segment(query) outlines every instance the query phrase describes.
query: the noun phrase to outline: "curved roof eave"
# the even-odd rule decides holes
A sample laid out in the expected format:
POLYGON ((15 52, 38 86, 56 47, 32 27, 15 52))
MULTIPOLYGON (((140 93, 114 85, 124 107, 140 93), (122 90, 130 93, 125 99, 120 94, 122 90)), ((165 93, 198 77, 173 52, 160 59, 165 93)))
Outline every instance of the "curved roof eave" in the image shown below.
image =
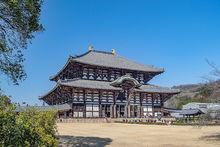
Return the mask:
POLYGON ((61 69, 54 75, 49 77, 50 80, 54 80, 63 70, 67 67, 71 60, 71 57, 69 57, 62 69, 61 69))
POLYGON ((39 99, 42 99, 47 96, 53 92, 60 86, 60 82, 58 82, 55 87, 50 90, 50 91, 45 94, 41 96, 39 96, 39 99))
POLYGON ((69 56, 69 58, 68 59, 63 67, 64 68, 62 68, 54 75, 48 78, 51 80, 54 80, 64 69, 65 71, 65 69, 72 60, 79 57, 83 56, 89 53, 90 52, 92 51, 87 51, 86 53, 79 55, 73 56, 69 56))
MULTIPOLYGON (((117 55, 113 55, 111 54, 113 53, 108 52, 95 50, 92 50, 78 56, 73 56, 71 60, 76 62, 90 65, 94 66, 105 67, 118 69, 122 69, 134 71, 149 72, 153 73, 157 73, 159 74, 164 72, 165 71, 164 68, 158 68, 151 66, 143 64, 138 63, 129 59, 117 55), (148 68, 150 69, 146 70, 148 69, 140 69, 142 68, 136 69, 132 69, 132 66, 134 66, 135 65, 130 65, 131 67, 131 68, 127 67, 119 66, 121 67, 113 66, 110 64, 103 64, 104 61, 107 60, 115 61, 116 60, 111 57, 114 57, 121 60, 121 58, 123 62, 129 62, 127 63, 128 65, 130 64, 141 65, 142 67, 147 66, 145 67, 149 66, 148 68), (102 58, 104 59, 103 63, 102 61, 95 62, 91 60, 94 59, 100 59, 98 58, 102 58), (110 56, 108 55, 112 55, 112 56, 110 56), (90 53, 91 55, 88 54, 90 53), (106 55, 107 55, 107 56, 103 56, 106 55), (86 56, 87 55, 89 56, 86 56), (109 57, 111 58, 108 58, 109 57), (95 63, 92 63, 93 62, 95 63)), ((117 65, 116 63, 115 65, 117 65)))
MULTIPOLYGON (((108 67, 106 66, 98 65, 86 62, 79 61, 74 59, 72 59, 70 60, 78 63, 80 63, 85 64, 93 66, 106 67, 108 67)), ((164 72, 165 71, 164 68, 160 68, 162 69, 159 71, 152 71, 138 70, 136 70, 142 72, 155 73, 160 74, 164 72)), ((135 70, 124 68, 120 68, 108 66, 110 68, 116 69, 120 69, 119 70, 121 69, 133 71, 135 70)))
MULTIPOLYGON (((71 61, 73 61, 79 63, 85 64, 93 66, 106 67, 118 69, 122 69, 134 71, 134 69, 125 68, 121 67, 120 68, 111 66, 111 65, 106 66, 90 63, 85 61, 81 61, 77 59, 81 57, 82 57, 90 53, 91 52, 97 52, 99 51, 95 51, 91 50, 92 51, 87 51, 86 53, 79 55, 73 56, 69 56, 69 57, 66 63, 63 68, 58 71, 60 72, 58 72, 54 75, 49 78, 51 80, 55 80, 56 77, 64 70, 65 70, 65 69, 71 61)), ((141 70, 142 69, 136 70, 142 72, 156 73, 156 75, 163 73, 165 71, 164 68, 154 68, 158 70, 156 71, 157 70, 153 71, 141 70)))

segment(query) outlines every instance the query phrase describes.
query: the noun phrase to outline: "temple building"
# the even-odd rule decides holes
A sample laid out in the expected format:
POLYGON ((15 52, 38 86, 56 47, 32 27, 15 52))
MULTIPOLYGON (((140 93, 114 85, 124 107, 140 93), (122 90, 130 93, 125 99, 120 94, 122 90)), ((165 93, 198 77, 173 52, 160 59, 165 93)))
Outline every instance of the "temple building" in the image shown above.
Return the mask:
POLYGON ((163 108, 164 102, 174 95, 179 93, 179 90, 162 87, 149 84, 148 83, 152 78, 164 72, 164 69, 160 68, 156 68, 152 66, 140 64, 120 56, 116 54, 115 49, 109 52, 93 50, 93 47, 89 47, 89 51, 79 56, 70 56, 67 62, 61 70, 49 79, 56 82, 56 86, 46 94, 39 98, 49 105, 64 105, 68 104, 69 109, 64 111, 59 112, 59 117, 70 118, 103 118, 107 117, 114 118, 138 118, 163 116, 163 108))

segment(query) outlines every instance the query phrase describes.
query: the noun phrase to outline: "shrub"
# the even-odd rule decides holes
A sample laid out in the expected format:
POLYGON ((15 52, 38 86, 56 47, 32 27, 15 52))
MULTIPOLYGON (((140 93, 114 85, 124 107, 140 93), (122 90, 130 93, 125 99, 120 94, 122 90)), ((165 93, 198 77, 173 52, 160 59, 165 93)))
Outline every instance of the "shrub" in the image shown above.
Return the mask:
POLYGON ((53 147, 58 145, 58 143, 56 137, 55 138, 56 128, 55 120, 56 112, 54 111, 48 111, 42 112, 35 109, 28 109, 22 112, 18 115, 16 115, 15 109, 14 105, 10 103, 10 99, 8 97, 4 96, 0 96, 0 146, 22 146, 33 147, 37 146, 44 147, 53 147))

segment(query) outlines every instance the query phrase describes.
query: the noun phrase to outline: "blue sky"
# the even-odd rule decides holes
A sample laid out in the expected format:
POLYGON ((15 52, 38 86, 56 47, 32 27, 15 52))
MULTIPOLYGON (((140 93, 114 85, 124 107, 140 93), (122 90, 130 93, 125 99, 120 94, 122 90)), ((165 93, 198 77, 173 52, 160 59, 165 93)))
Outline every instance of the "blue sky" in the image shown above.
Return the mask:
POLYGON ((55 82, 49 81, 49 76, 53 75, 61 69, 65 63, 69 55, 80 54, 86 52, 89 44, 93 44, 95 49, 109 51, 115 47, 117 54, 121 55, 144 64, 150 64, 159 67, 164 67, 167 72, 154 78, 151 83, 163 86, 169 86, 192 83, 198 83, 203 81, 202 77, 208 75, 211 69, 207 64, 205 60, 206 58, 214 62, 220 66, 220 62, 219 58, 220 52, 220 1, 186 0, 175 0, 171 1, 167 0, 135 0, 111 0, 107 1, 99 0, 70 0, 68 1, 48 0, 44 2, 42 12, 41 21, 45 28, 45 32, 37 33, 35 38, 24 53, 26 60, 24 64, 28 77, 19 86, 15 86, 5 77, 1 77, 3 80, 1 84, 5 93, 12 96, 12 100, 16 102, 26 102, 30 104, 40 103, 37 96, 44 94, 54 86, 55 82))

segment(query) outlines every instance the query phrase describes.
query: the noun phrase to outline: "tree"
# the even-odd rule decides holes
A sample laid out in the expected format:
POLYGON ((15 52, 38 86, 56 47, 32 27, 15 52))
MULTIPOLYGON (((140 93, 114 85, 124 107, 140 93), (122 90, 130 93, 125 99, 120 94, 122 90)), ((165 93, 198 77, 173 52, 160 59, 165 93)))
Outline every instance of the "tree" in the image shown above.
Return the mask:
POLYGON ((206 59, 207 64, 212 68, 211 75, 213 75, 215 77, 220 78, 220 70, 215 63, 210 61, 206 59))
POLYGON ((0 3, 0 72, 7 76, 11 79, 14 84, 18 84, 22 80, 26 79, 26 73, 24 72, 24 68, 22 64, 24 60, 23 54, 23 50, 27 48, 28 42, 29 44, 34 37, 34 33, 41 31, 43 31, 43 27, 39 22, 42 3, 42 0, 1 0, 0 3))
POLYGON ((16 114, 15 110, 15 106, 13 105, 8 97, 3 95, 0 95, 0 146, 4 147, 5 146, 19 146, 17 147, 25 146, 30 147, 34 146, 49 147, 54 147, 58 145, 58 144, 57 140, 55 136, 56 132, 56 125, 55 121, 56 117, 56 111, 39 111, 33 108, 30 108, 22 112, 21 111, 19 115, 16 114))

